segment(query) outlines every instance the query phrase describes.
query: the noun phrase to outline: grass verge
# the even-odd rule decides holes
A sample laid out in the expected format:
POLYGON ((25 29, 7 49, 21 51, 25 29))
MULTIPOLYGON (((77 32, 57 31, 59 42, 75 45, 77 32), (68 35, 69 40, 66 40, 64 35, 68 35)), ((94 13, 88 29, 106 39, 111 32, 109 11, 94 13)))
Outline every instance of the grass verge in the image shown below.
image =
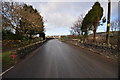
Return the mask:
POLYGON ((17 61, 10 56, 14 54, 15 54, 15 50, 10 50, 12 51, 9 51, 2 53, 2 68, 5 69, 10 67, 15 64, 15 61, 17 61))

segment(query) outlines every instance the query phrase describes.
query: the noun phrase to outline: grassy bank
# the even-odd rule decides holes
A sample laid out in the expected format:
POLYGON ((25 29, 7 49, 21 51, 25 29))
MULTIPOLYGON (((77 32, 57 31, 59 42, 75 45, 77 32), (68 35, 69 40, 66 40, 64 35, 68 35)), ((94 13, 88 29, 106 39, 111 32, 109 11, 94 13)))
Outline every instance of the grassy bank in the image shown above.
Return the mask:
POLYGON ((91 52, 99 54, 107 58, 114 59, 112 60, 117 60, 118 58, 118 50, 110 47, 108 47, 104 45, 97 44, 87 43, 82 43, 76 40, 61 40, 64 42, 70 44, 75 45, 84 49, 91 51, 91 52))
POLYGON ((17 48, 15 50, 10 50, 2 53, 2 69, 3 69, 3 71, 16 64, 17 62, 19 62, 20 60, 23 59, 23 58, 20 57, 24 57, 29 54, 28 53, 32 52, 33 50, 35 50, 37 47, 41 46, 47 40, 35 42, 24 46, 22 47, 17 48), (16 55, 16 58, 15 59, 11 56, 15 54, 16 55), (23 55, 21 56, 21 53, 24 54, 24 56, 23 55), (39 45, 40 43, 41 45, 39 45), (26 53, 26 52, 28 52, 26 53), (35 47, 35 48, 34 47, 35 47), (34 48, 34 49, 33 48, 34 48))
POLYGON ((16 53, 15 50, 10 50, 12 51, 9 51, 2 53, 2 68, 6 69, 7 68, 15 64, 15 59, 14 59, 10 56, 16 53))

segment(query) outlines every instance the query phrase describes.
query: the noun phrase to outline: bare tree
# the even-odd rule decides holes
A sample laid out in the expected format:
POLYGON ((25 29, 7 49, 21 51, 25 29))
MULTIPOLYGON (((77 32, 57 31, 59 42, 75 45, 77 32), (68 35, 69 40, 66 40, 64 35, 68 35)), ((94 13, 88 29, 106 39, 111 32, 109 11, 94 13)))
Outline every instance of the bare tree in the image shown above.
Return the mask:
POLYGON ((119 29, 118 25, 120 22, 120 20, 117 19, 112 22, 111 23, 111 31, 118 31, 119 29))
POLYGON ((75 21, 75 22, 71 28, 71 34, 74 35, 80 35, 81 33, 81 29, 83 17, 83 15, 82 15, 80 16, 79 17, 77 21, 75 21))

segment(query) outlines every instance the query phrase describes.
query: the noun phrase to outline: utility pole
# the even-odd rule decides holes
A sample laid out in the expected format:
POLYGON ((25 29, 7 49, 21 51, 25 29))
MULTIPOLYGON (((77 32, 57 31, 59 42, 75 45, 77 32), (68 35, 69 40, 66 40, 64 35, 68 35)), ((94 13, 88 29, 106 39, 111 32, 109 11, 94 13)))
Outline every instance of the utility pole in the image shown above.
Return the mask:
POLYGON ((108 12, 107 21, 107 25, 106 38, 106 42, 109 46, 109 37, 110 31, 109 33, 110 27, 110 20, 111 8, 111 2, 112 1, 108 0, 108 12))
MULTIPOLYGON (((120 50, 120 22, 118 22, 119 31, 118 34, 118 70, 119 68, 118 73, 118 78, 120 78, 120 52, 119 54, 120 50)), ((118 3, 118 14, 120 14, 120 0, 118 3)), ((118 15, 118 19, 120 19, 120 15, 118 15)))

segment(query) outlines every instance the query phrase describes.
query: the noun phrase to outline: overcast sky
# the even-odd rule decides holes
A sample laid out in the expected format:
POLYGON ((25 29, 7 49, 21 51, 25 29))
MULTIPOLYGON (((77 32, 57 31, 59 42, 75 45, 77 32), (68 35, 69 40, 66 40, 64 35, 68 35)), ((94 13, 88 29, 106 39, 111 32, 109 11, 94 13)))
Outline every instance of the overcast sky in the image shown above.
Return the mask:
MULTIPOLYGON (((69 35, 70 33, 70 28, 73 24, 78 18, 80 15, 84 15, 91 9, 93 5, 96 1, 100 1, 102 8, 103 6, 104 12, 104 16, 107 17, 107 5, 108 3, 102 0, 76 0, 72 1, 74 0, 69 0, 70 2, 67 2, 68 0, 65 1, 66 0, 42 0, 44 1, 38 0, 30 0, 25 2, 30 5, 31 5, 38 10, 43 17, 44 21, 45 21, 44 26, 45 24, 45 31, 46 35, 69 35), (61 1, 63 2, 60 2, 61 1), (89 2, 90 1, 92 2, 89 2)), ((118 16, 118 2, 112 2, 111 7, 112 8, 111 11, 111 21, 115 20, 118 16)), ((99 26, 97 30, 97 32, 102 32, 106 31, 106 22, 103 26, 99 26)), ((19 0, 21 2, 22 0, 19 0)), ((118 0, 113 0, 116 1, 118 0)), ((18 2, 18 0, 16 1, 18 2)), ((24 0, 22 1, 26 1, 24 0)))

